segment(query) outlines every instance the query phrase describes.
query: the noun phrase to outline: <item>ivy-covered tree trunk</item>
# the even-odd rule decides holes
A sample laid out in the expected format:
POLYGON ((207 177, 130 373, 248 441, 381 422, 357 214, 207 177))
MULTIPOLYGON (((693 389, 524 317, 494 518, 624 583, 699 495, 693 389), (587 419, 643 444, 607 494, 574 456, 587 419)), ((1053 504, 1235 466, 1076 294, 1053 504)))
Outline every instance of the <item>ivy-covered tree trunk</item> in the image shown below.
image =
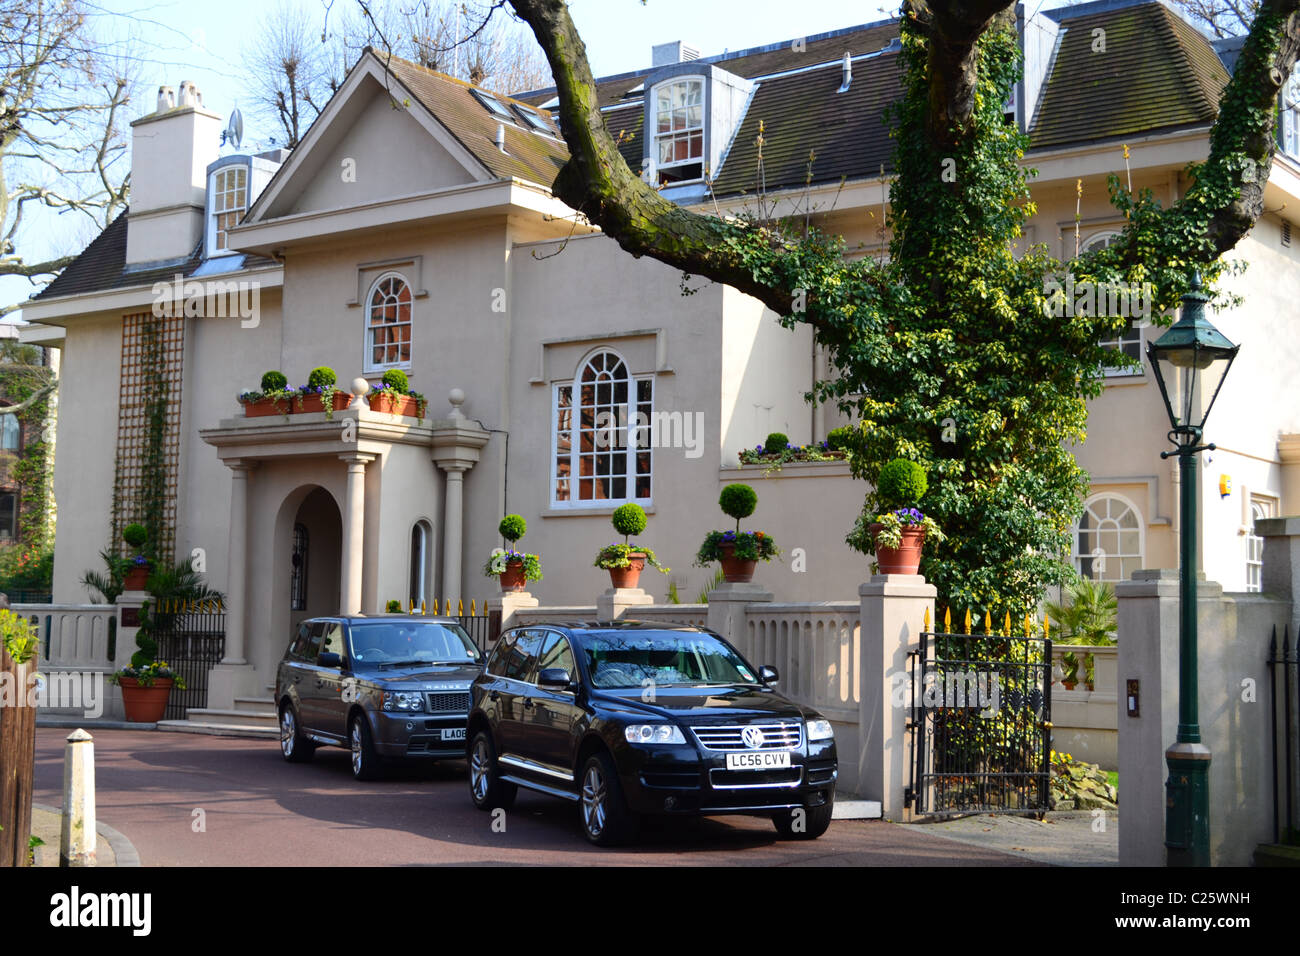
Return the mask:
MULTIPOLYGON (((1225 269, 1219 257, 1245 236, 1262 212, 1263 190, 1274 154, 1274 103, 1300 52, 1299 2, 1262 2, 1211 133, 1211 150, 1184 199, 1164 209, 1147 193, 1132 196, 1111 178, 1112 202, 1128 216, 1120 241, 1063 265, 1040 246, 1017 258, 1012 249, 1033 209, 1021 164, 1028 139, 1004 122, 1002 108, 1021 70, 1011 2, 906 2, 902 11, 904 95, 893 111, 898 135, 890 202, 890 263, 845 259, 841 240, 795 225, 694 214, 665 199, 626 166, 601 116, 585 49, 563 0, 510 0, 546 53, 557 86, 559 119, 572 156, 555 180, 555 193, 629 251, 737 288, 758 298, 787 324, 808 323, 831 355, 836 379, 815 384, 814 399, 835 402, 860 419, 849 449, 854 475, 873 482, 882 464, 898 456, 927 464, 932 476, 923 507, 949 535, 921 567, 947 602, 980 610, 991 606, 1017 613, 1036 605, 1045 588, 1074 574, 1062 557, 1089 481, 1065 446, 1085 437, 1087 399, 1101 392, 1103 371, 1127 360, 1098 344, 1123 325, 1123 317, 1082 316, 1065 323, 1045 318, 1044 280, 1069 270, 1080 280, 1153 282, 1157 312, 1172 312, 1196 268, 1212 281, 1225 269)), ((868 494, 864 518, 881 505, 868 494)), ((851 543, 867 548, 860 526, 851 543)))

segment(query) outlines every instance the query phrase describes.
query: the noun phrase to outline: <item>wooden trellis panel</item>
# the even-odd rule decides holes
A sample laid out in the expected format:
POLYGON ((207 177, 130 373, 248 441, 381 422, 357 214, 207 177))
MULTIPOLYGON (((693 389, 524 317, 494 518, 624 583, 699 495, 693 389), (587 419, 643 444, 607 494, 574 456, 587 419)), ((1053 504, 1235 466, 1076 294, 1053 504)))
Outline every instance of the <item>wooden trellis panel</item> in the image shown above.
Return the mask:
POLYGON ((169 561, 174 549, 183 375, 184 316, 155 316, 150 312, 123 316, 118 427, 111 537, 114 547, 122 549, 122 532, 128 523, 144 522, 148 501, 156 495, 161 498, 161 530, 158 553, 169 561), (163 417, 161 472, 155 485, 146 478, 146 458, 150 430, 149 399, 158 386, 166 389, 166 410, 163 417))

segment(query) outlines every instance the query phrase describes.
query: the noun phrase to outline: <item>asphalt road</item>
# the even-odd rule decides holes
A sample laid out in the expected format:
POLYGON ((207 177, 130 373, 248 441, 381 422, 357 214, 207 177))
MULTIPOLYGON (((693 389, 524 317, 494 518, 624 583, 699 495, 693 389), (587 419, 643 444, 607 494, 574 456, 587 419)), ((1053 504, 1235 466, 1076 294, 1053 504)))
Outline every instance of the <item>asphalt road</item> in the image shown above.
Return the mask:
MULTIPOLYGON (((504 816, 504 832, 470 802, 464 762, 428 763, 400 768, 381 781, 360 784, 352 779, 346 751, 322 747, 311 764, 285 764, 275 741, 105 729, 94 734, 98 818, 120 831, 136 846, 144 866, 589 865, 847 865, 1032 866, 1028 860, 877 821, 835 821, 823 838, 805 843, 780 841, 768 820, 738 817, 648 823, 635 847, 603 850, 590 846, 579 832, 574 805, 521 791, 514 809, 504 816)), ((36 802, 61 805, 63 746, 69 730, 37 728, 36 802)))

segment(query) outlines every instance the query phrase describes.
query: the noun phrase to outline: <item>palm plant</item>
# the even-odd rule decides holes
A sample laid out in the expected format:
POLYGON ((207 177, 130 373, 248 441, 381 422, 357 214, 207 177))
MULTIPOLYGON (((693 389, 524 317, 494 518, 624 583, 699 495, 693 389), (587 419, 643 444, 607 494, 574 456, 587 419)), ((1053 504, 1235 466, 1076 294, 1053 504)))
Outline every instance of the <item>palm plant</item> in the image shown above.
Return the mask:
POLYGON ((193 557, 189 557, 172 567, 159 567, 149 577, 145 588, 157 602, 219 602, 224 600, 224 594, 208 585, 202 574, 193 568, 193 557))
POLYGON ((124 578, 131 565, 131 561, 116 554, 110 549, 104 549, 99 553, 107 569, 103 572, 85 571, 80 583, 90 592, 91 602, 113 604, 124 589, 124 578))
MULTIPOLYGON (((1061 643, 1073 645, 1108 646, 1116 644, 1117 616, 1117 600, 1112 585, 1082 577, 1070 589, 1068 605, 1049 601, 1044 607, 1061 643)), ((1078 660, 1072 652, 1062 656, 1068 670, 1064 679, 1070 682, 1077 679, 1078 660)), ((1088 655, 1086 681, 1091 685, 1093 680, 1091 655, 1088 655)))

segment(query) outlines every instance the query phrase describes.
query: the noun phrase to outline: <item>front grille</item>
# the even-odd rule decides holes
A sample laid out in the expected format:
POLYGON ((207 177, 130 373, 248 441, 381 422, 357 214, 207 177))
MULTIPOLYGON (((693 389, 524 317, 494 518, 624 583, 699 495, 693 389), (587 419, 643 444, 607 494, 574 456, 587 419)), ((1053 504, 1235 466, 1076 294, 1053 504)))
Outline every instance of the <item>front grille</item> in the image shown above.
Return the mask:
POLYGON ((431 713, 453 713, 468 714, 470 707, 470 693, 456 692, 452 693, 426 693, 427 710, 431 713))
POLYGON ((802 721, 778 721, 743 725, 717 725, 695 726, 690 728, 701 745, 707 749, 722 752, 741 752, 755 749, 763 751, 797 750, 802 742, 802 721), (759 748, 749 748, 743 740, 743 731, 750 726, 756 727, 763 732, 763 742, 759 748))

